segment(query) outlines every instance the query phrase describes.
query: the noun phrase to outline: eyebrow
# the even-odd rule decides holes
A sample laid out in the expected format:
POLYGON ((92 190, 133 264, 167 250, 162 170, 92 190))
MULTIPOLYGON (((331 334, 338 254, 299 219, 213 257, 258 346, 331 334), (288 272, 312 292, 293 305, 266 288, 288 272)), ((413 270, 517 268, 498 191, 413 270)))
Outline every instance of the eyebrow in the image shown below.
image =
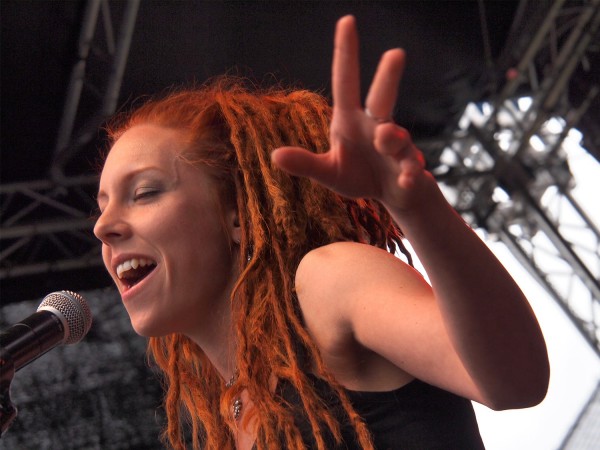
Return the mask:
MULTIPOLYGON (((164 169, 158 166, 151 165, 149 166, 144 166, 133 170, 129 172, 121 179, 119 179, 119 182, 123 182, 128 183, 133 179, 143 173, 148 172, 155 171, 165 173, 164 169)), ((100 204, 100 200, 104 200, 108 198, 108 194, 103 190, 99 189, 96 195, 96 203, 100 204)))

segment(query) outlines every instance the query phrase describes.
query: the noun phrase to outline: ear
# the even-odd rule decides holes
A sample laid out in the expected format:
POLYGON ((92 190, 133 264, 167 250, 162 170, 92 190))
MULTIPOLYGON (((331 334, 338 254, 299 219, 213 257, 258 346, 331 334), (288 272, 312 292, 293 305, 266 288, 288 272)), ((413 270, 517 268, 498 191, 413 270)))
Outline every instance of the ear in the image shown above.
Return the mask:
POLYGON ((237 210, 232 210, 229 214, 229 229, 231 238, 236 245, 239 245, 241 241, 241 228, 240 224, 237 210))

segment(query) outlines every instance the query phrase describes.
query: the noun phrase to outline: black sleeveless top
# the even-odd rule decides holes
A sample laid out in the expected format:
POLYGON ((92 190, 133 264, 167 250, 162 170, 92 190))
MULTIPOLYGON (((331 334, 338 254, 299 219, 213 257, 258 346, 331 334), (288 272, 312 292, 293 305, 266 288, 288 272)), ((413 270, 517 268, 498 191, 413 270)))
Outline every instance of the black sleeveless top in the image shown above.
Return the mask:
MULTIPOLYGON (((479 450, 484 448, 471 402, 463 398, 415 379, 401 388, 387 392, 371 392, 347 391, 350 400, 357 413, 363 418, 371 433, 376 450, 431 450, 435 449, 454 450, 479 450)), ((343 443, 336 446, 332 436, 326 436, 327 448, 339 450, 360 450, 353 429, 343 408, 328 385, 324 380, 311 375, 317 392, 335 413, 341 424, 343 443)), ((296 411, 296 423, 302 434, 305 445, 308 449, 315 449, 316 445, 309 422, 302 411, 298 393, 289 383, 280 379, 276 391, 281 399, 296 411)))

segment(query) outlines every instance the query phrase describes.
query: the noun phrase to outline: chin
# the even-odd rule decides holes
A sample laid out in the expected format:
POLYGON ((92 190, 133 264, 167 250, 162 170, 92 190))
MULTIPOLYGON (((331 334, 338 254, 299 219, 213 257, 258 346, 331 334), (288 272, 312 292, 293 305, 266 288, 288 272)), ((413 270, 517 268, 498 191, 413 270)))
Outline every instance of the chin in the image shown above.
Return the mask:
POLYGON ((134 331, 139 335, 146 338, 155 337, 161 337, 170 334, 159 327, 157 324, 149 323, 146 321, 135 320, 130 317, 131 324, 134 331))

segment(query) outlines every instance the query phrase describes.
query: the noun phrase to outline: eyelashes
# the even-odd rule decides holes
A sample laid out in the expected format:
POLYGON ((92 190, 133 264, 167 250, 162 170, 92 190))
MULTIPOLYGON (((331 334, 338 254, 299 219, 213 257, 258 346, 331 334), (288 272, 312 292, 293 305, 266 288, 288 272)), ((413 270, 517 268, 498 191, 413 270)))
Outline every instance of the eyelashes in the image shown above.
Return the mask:
POLYGON ((134 201, 142 200, 148 198, 152 197, 158 194, 160 191, 159 189, 151 187, 141 187, 136 189, 133 198, 134 201))
MULTIPOLYGON (((141 202, 149 200, 158 195, 162 192, 161 188, 146 186, 142 186, 144 187, 139 187, 134 190, 131 200, 134 203, 141 202)), ((92 221, 96 222, 101 216, 103 211, 100 208, 100 206, 96 206, 91 212, 89 217, 92 221)))

